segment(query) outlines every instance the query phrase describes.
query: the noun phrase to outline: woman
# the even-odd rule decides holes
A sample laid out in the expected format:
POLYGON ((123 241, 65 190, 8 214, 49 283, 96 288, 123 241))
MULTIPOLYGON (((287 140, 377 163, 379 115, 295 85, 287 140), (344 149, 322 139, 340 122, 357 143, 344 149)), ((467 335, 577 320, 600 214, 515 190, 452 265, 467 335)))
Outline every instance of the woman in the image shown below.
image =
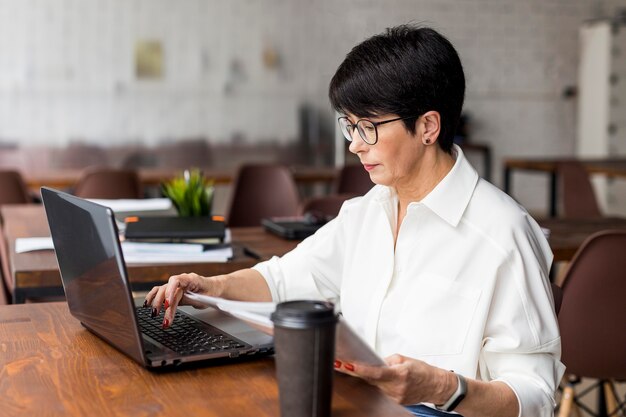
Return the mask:
POLYGON ((342 131, 376 186, 366 195, 346 202, 337 217, 286 255, 231 274, 207 278, 192 274, 173 275, 166 285, 152 289, 145 300, 158 310, 165 300, 165 327, 186 290, 241 300, 282 300, 298 298, 321 298, 338 302, 345 318, 387 362, 389 367, 372 367, 356 363, 335 363, 337 370, 366 379, 419 416, 445 415, 452 410, 466 416, 553 416, 554 392, 565 367, 560 363, 560 341, 547 274, 553 257, 537 223, 515 201, 479 177, 452 140, 463 104, 465 83, 461 61, 450 42, 432 29, 399 26, 356 45, 340 66, 330 84, 330 101, 343 116, 339 120, 342 131))

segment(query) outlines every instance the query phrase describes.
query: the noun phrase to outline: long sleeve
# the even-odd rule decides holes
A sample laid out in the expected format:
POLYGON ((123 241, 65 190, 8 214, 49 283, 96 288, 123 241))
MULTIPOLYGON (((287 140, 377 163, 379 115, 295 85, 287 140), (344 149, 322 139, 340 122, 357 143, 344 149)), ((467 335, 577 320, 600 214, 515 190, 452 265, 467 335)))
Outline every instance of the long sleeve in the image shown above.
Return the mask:
POLYGON ((338 217, 326 224, 313 235, 301 242, 295 249, 281 257, 274 257, 267 261, 259 263, 254 267, 265 279, 270 289, 273 300, 277 302, 289 299, 305 298, 322 299, 336 301, 339 296, 343 269, 345 246, 345 223, 343 217, 351 201, 345 203, 338 217))
POLYGON ((518 397, 521 417, 548 417, 553 415, 554 404, 554 393, 565 369, 564 365, 559 361, 561 344, 547 273, 552 256, 544 242, 532 238, 538 234, 529 233, 538 227, 532 220, 526 228, 521 228, 519 234, 516 238, 516 250, 512 251, 508 260, 500 269, 494 291, 493 300, 486 326, 484 344, 479 361, 480 372, 483 379, 503 381, 509 385, 518 397))

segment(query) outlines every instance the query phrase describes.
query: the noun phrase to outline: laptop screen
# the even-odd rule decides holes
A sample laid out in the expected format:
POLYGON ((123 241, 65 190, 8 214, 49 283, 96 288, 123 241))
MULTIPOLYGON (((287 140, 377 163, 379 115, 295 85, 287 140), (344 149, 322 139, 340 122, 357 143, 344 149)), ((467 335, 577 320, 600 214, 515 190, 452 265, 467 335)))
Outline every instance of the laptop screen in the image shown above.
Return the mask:
POLYGON ((136 321, 134 304, 127 279, 125 266, 122 258, 117 229, 110 209, 58 191, 44 187, 41 191, 64 288, 70 312, 88 328, 111 344, 141 363, 145 362, 142 350, 142 344, 136 321))

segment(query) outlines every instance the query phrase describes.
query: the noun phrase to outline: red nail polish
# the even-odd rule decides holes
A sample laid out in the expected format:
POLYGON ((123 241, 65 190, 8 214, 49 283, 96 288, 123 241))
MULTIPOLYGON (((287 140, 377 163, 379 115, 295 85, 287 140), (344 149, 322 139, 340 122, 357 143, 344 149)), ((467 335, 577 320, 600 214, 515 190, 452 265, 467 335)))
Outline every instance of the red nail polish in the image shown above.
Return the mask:
POLYGON ((347 369, 349 371, 354 371, 355 369, 354 365, 350 363, 345 363, 344 365, 345 369, 347 369))
POLYGON ((164 303, 165 310, 166 309, 170 308, 169 307, 169 301, 166 299, 164 303))
POLYGON ((170 324, 168 319, 166 318, 164 318, 163 324, 162 326, 164 330, 166 328, 169 327, 169 323, 170 324))
POLYGON ((337 360, 335 360, 334 363, 334 368, 340 368, 342 364, 341 361, 337 360))

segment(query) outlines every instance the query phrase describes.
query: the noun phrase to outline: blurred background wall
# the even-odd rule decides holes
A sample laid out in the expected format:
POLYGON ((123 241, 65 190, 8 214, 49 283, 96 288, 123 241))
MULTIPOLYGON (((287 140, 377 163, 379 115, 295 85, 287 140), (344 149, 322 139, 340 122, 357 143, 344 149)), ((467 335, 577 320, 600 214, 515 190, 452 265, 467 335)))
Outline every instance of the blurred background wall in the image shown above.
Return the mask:
MULTIPOLYGON (((576 87, 579 52, 578 29, 585 20, 612 15, 619 7, 626 7, 626 0, 287 0, 0 0, 0 144, 24 146, 63 145, 79 142, 101 145, 148 145, 191 137, 206 137, 212 143, 286 143, 301 140, 304 113, 314 120, 316 140, 333 141, 336 120, 327 100, 327 86, 334 71, 350 48, 365 38, 396 24, 414 22, 434 27, 449 37, 461 55, 468 82, 465 111, 470 115, 472 141, 491 145, 494 155, 494 183, 501 185, 501 157, 574 155, 576 119, 576 87), (155 71, 142 73, 137 69, 137 48, 157 61, 155 71)), ((544 175, 515 174, 515 196, 533 211, 546 211, 547 180, 544 175)))

